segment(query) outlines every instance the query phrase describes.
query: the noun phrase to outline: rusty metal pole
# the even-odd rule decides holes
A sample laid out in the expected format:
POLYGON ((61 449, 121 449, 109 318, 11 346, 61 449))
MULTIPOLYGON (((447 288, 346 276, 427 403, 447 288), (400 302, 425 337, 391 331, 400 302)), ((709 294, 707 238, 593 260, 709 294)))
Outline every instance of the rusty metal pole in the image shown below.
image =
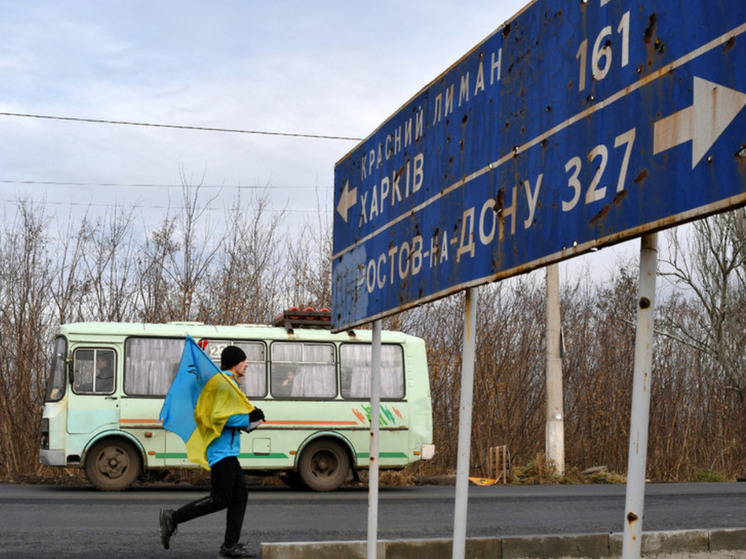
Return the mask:
POLYGON ((657 269, 657 233, 642 236, 641 243, 638 310, 636 331, 633 388, 628 461, 623 548, 623 559, 640 559, 641 555, 649 420, 650 392, 652 373, 652 352, 654 333, 656 277, 657 269))
POLYGON ((477 288, 470 288, 466 291, 463 347, 462 354, 461 392, 460 396, 458 450, 456 487, 454 521, 454 532, 452 554, 452 559, 464 559, 465 554, 469 474, 473 397, 477 302, 477 288))
POLYGON ((373 321, 372 335, 371 376, 370 409, 370 454, 369 477, 368 524, 367 559, 376 559, 377 549, 377 542, 379 487, 379 450, 380 428, 380 401, 381 389, 380 374, 381 352, 381 320, 373 321))
POLYGON ((559 264, 552 264, 546 267, 546 289, 547 297, 546 322, 546 411, 545 450, 547 459, 553 463, 559 475, 563 475, 565 470, 564 420, 563 407, 563 388, 561 350, 561 322, 559 284, 559 264))

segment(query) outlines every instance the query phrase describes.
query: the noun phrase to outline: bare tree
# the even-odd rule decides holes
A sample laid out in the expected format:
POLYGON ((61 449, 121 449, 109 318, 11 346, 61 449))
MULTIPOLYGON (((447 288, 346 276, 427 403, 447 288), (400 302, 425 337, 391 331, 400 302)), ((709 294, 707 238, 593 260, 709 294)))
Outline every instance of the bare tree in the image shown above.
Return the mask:
MULTIPOLYGON (((488 474, 489 448, 506 444, 515 458, 530 458, 543 447, 544 357, 542 350, 543 329, 539 327, 543 322, 543 286, 533 274, 480 288, 478 297, 475 375, 472 418, 472 470, 488 474)), ((459 294, 407 312, 398 322, 409 332, 423 337, 427 343, 433 407, 434 440, 438 450, 433 466, 451 472, 456 466, 456 435, 458 431, 463 337, 464 296, 459 294)))
POLYGON ((183 208, 175 214, 169 209, 158 227, 146 241, 140 252, 137 269, 140 280, 138 296, 141 303, 140 318, 147 322, 185 321, 196 319, 200 306, 200 296, 208 278, 211 264, 218 253, 227 234, 225 230, 210 222, 209 211, 217 195, 203 203, 200 198, 201 181, 194 186, 181 170, 183 208))
POLYGON ((46 234, 46 213, 43 206, 22 199, 18 204, 15 220, 6 223, 0 245, 0 331, 3 335, 0 348, 0 463, 9 477, 34 470, 36 464, 40 403, 43 398, 46 366, 45 353, 47 342, 50 338, 48 289, 52 264, 48 254, 49 240, 46 234))
POLYGON ((406 320, 409 333, 423 337, 426 342, 432 399, 433 415, 433 437, 437 450, 435 458, 427 467, 443 473, 454 470, 456 466, 457 449, 455 442, 457 438, 459 415, 459 399, 461 364, 461 349, 463 342, 463 295, 454 296, 408 311, 406 320))
POLYGON ((545 312, 544 283, 538 274, 530 274, 481 288, 479 300, 477 347, 476 357, 478 364, 475 380, 472 453, 474 457, 473 464, 485 474, 489 473, 489 447, 506 444, 514 460, 528 461, 544 449, 545 372, 544 334, 545 312))
POLYGON ((286 239, 286 256, 287 260, 286 289, 290 299, 289 303, 301 307, 330 308, 332 303, 332 232, 331 217, 324 211, 319 202, 317 192, 317 210, 315 218, 303 224, 299 233, 291 238, 286 239))
POLYGON ((746 317, 742 311, 746 302, 746 214, 743 208, 694 222, 691 226, 691 234, 685 235, 676 230, 668 236, 669 246, 669 257, 665 262, 669 267, 660 273, 670 278, 677 287, 682 288, 693 298, 700 310, 701 325, 686 321, 675 315, 668 316, 665 324, 666 332, 710 357, 718 366, 721 379, 740 394, 746 397, 746 355, 743 350, 746 345, 746 317))
POLYGON ((84 320, 83 303, 87 296, 90 285, 86 278, 83 264, 89 233, 89 228, 87 216, 80 220, 77 230, 73 229, 77 221, 70 215, 67 220, 66 230, 58 230, 56 248, 57 259, 50 287, 49 294, 57 310, 57 323, 62 324, 84 320))
POLYGON ((565 399, 565 425, 566 463, 584 467, 606 465, 613 471, 625 471, 628 440, 635 335, 634 322, 637 287, 637 270, 632 264, 620 262, 611 280, 606 283, 594 284, 589 275, 584 278, 584 284, 574 286, 562 299, 565 352, 563 360, 563 379, 565 399))
POLYGON ((165 322, 172 319, 172 307, 171 298, 175 289, 170 277, 166 272, 165 262, 179 249, 173 238, 175 227, 175 219, 167 214, 157 229, 146 240, 139 252, 137 264, 139 311, 138 316, 139 320, 152 323, 165 322))
POLYGON ((206 280, 211 263, 219 251, 227 233, 216 228, 209 220, 210 204, 215 201, 217 195, 203 204, 199 199, 200 190, 204 176, 198 184, 192 186, 181 169, 182 191, 184 207, 177 220, 178 226, 177 231, 180 237, 178 244, 178 251, 172 251, 167 254, 164 264, 166 272, 170 277, 178 295, 178 306, 174 310, 173 320, 190 320, 195 318, 199 307, 199 291, 202 283, 206 280))
POLYGON ((134 248, 131 231, 134 210, 117 207, 107 213, 91 227, 87 237, 86 250, 81 254, 85 265, 91 299, 91 311, 89 315, 93 320, 106 321, 126 321, 134 316, 135 289, 133 280, 134 248))
POLYGON ((284 211, 271 216, 268 211, 269 191, 267 187, 245 205, 239 194, 235 198, 229 213, 229 230, 220 252, 215 259, 206 289, 207 296, 202 303, 199 314, 200 321, 217 323, 267 323, 278 310, 281 278, 277 272, 284 264, 279 241, 285 217, 284 211))

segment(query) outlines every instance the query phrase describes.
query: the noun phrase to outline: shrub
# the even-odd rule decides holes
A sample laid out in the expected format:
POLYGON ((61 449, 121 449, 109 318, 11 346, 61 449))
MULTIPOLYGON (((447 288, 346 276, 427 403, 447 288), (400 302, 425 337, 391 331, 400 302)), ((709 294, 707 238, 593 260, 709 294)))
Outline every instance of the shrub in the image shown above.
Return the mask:
POLYGON ((708 467, 707 469, 696 471, 692 474, 692 481, 699 482, 723 482, 727 481, 727 476, 719 472, 714 471, 708 467))

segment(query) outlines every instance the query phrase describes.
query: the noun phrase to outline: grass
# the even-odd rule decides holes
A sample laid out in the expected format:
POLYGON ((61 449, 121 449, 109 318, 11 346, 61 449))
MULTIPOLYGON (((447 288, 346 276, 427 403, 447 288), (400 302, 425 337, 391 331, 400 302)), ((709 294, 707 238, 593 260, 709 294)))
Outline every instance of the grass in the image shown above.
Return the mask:
POLYGON ((723 482, 728 481, 727 476, 719 472, 713 471, 712 469, 706 468, 706 469, 694 472, 692 475, 692 481, 697 482, 723 482))
POLYGON ((599 468, 587 473, 582 472, 576 467, 568 467, 563 475, 558 472, 556 466, 551 460, 547 460, 545 454, 538 454, 535 459, 523 466, 513 466, 509 480, 513 484, 617 484, 626 483, 626 477, 609 471, 605 468, 599 468))

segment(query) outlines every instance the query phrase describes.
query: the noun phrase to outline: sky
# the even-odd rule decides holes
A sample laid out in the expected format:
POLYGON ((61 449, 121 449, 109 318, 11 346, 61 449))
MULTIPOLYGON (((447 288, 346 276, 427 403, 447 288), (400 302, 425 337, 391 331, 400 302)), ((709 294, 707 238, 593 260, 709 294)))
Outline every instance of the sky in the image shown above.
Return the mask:
POLYGON ((57 217, 105 212, 115 206, 135 206, 154 226, 167 209, 182 206, 181 182, 202 186, 218 219, 237 193, 269 187, 270 212, 286 211, 292 219, 333 212, 334 165, 358 143, 347 138, 364 139, 400 107, 526 5, 524 0, 477 1, 473 0, 344 1, 158 0, 30 0, 0 0, 0 114, 0 215, 13 212, 18 197, 45 202, 47 211, 57 217), (169 125, 196 129, 122 125, 63 119, 75 119, 169 125), (197 128, 219 128, 269 134, 205 131, 197 128), (56 117, 52 119, 10 116, 6 113, 56 117))

